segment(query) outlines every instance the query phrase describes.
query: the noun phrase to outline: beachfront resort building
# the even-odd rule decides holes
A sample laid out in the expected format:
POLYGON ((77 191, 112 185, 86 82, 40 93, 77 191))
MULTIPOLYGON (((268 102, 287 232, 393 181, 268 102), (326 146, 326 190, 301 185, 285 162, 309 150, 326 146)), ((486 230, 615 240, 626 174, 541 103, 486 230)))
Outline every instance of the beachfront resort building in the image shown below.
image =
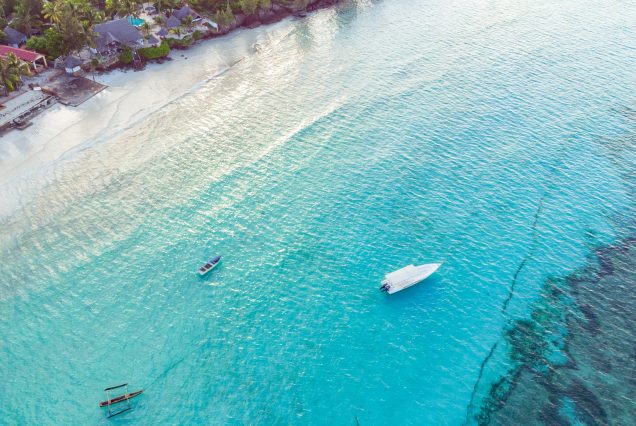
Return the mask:
POLYGON ((158 46, 161 41, 156 37, 151 35, 147 38, 144 37, 138 28, 131 23, 129 19, 125 18, 121 18, 95 25, 93 32, 94 36, 95 46, 93 52, 105 57, 118 55, 125 47, 135 50, 142 48, 158 46))
MULTIPOLYGON (((208 30, 209 27, 218 30, 218 24, 210 19, 204 18, 187 5, 173 12, 165 21, 165 26, 167 30, 173 29, 182 26, 183 23, 189 16, 192 20, 193 29, 197 29, 200 31, 208 30)), ((163 37, 166 36, 159 34, 163 37)))
POLYGON ((72 55, 68 55, 64 60, 62 64, 64 68, 66 73, 70 75, 75 75, 81 71, 82 60, 78 56, 72 55))
POLYGON ((39 71, 38 66, 39 65, 47 68, 47 64, 45 56, 39 53, 32 51, 24 49, 17 48, 10 46, 4 45, 0 45, 0 56, 5 56, 12 53, 19 59, 23 61, 28 64, 31 69, 36 72, 39 71))
POLYGON ((186 5, 181 8, 175 11, 174 12, 172 16, 176 17, 179 21, 182 21, 188 17, 192 18, 193 22, 195 22, 201 19, 199 15, 187 5, 186 5))
POLYGON ((115 20, 109 21, 95 25, 94 30, 95 51, 101 55, 106 56, 111 56, 118 53, 125 46, 135 49, 140 47, 144 47, 144 38, 140 31, 125 18, 121 18, 115 20))
POLYGON ((166 28, 170 30, 181 26, 181 22, 175 15, 171 15, 170 17, 166 19, 166 28))
POLYGON ((3 30, 5 35, 4 40, 4 44, 14 48, 18 48, 26 43, 27 39, 27 36, 19 31, 7 26, 3 30))

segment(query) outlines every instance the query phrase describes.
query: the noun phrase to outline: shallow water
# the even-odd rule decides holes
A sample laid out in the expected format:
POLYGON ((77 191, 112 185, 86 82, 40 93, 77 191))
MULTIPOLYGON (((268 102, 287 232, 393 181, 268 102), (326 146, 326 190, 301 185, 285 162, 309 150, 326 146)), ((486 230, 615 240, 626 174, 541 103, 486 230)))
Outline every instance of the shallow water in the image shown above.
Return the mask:
POLYGON ((261 37, 258 51, 105 141, 89 142, 51 167, 9 184, 22 200, 19 208, 3 218, 0 239, 0 416, 10 424, 107 423, 97 406, 105 387, 124 382, 147 391, 134 402, 134 409, 113 421, 145 424, 274 423, 324 424, 456 424, 476 421, 490 386, 517 364, 513 353, 497 350, 484 369, 481 364, 516 319, 531 319, 549 277, 563 277, 583 267, 597 248, 629 237, 634 205, 634 140, 624 136, 636 130, 630 111, 636 110, 633 44, 636 6, 625 2, 455 2, 394 1, 352 3, 285 23, 287 30, 261 37), (423 284, 390 297, 376 291, 382 275, 407 263, 445 262, 437 275, 423 284), (222 253, 222 264, 203 280, 193 273, 206 258, 222 253), (30 180, 41 190, 29 192, 30 180))

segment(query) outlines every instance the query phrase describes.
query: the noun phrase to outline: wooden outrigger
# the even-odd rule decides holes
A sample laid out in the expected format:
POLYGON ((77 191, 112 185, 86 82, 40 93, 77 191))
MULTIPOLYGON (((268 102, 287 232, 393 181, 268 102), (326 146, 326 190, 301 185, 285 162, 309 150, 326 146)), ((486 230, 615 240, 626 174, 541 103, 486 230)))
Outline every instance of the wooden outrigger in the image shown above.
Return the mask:
POLYGON ((126 383, 120 385, 107 388, 104 390, 106 394, 106 400, 99 403, 99 407, 107 407, 108 411, 108 416, 109 418, 127 411, 132 408, 130 401, 133 398, 143 393, 143 389, 138 391, 132 392, 128 392, 128 384, 126 383), (122 402, 127 402, 127 406, 123 409, 118 411, 112 411, 111 406, 122 402), (121 388, 125 388, 125 392, 118 396, 111 398, 109 392, 121 388))

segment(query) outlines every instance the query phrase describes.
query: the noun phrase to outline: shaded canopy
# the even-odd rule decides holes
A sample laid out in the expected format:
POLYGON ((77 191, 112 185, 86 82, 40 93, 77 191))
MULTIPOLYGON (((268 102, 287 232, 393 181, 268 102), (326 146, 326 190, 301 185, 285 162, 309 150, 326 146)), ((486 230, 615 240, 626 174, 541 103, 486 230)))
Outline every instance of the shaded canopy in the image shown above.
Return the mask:
POLYGON ((67 56, 63 63, 64 68, 71 69, 72 69, 81 65, 81 61, 78 56, 70 55, 68 56, 67 56))
POLYGON ((181 21, 182 20, 189 16, 192 16, 193 18, 197 18, 198 14, 191 9, 188 5, 184 5, 181 9, 177 10, 172 14, 181 21))
POLYGON ((177 27, 181 25, 181 21, 174 15, 173 15, 169 17, 166 22, 166 27, 169 29, 177 27))

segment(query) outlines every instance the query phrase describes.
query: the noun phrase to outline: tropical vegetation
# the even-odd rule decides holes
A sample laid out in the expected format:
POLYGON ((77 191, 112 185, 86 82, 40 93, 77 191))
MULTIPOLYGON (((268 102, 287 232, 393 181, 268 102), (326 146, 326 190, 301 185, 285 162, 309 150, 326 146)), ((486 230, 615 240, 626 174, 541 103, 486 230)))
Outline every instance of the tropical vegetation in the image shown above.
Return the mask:
MULTIPOLYGON (((46 55, 50 60, 63 56, 79 52, 87 46, 93 46, 93 29, 96 24, 121 16, 131 16, 138 17, 144 4, 143 0, 0 0, 0 43, 6 40, 5 31, 7 27, 27 35, 26 48, 46 55)), ((139 28, 146 39, 151 39, 153 27, 166 25, 166 17, 186 4, 203 14, 208 16, 219 25, 221 31, 228 31, 237 22, 236 17, 239 13, 246 17, 252 16, 258 19, 260 11, 272 11, 272 0, 155 0, 153 4, 158 13, 154 19, 142 24, 139 28)), ((119 56, 120 62, 125 64, 133 62, 134 57, 149 60, 167 56, 171 47, 179 48, 186 47, 202 37, 202 33, 195 29, 195 23, 190 15, 181 20, 180 26, 169 30, 178 37, 167 38, 160 46, 140 49, 138 57, 129 49, 124 49, 119 56)), ((17 89, 21 83, 20 76, 28 74, 28 68, 15 57, 6 56, 1 62, 2 70, 0 90, 5 93, 17 89)), ((306 7, 312 0, 273 0, 276 4, 295 10, 306 7)))
POLYGON ((170 49, 168 42, 164 39, 159 47, 151 47, 139 49, 138 52, 140 56, 147 60, 150 60, 162 58, 168 56, 170 49))
POLYGON ((22 84, 21 76, 29 76, 30 74, 29 68, 27 64, 17 58, 13 53, 9 53, 8 55, 0 57, 0 93, 6 95, 7 93, 18 89, 22 84))
MULTIPOLYGON (((91 37, 93 25, 118 16, 134 16, 138 18, 143 0, 0 0, 0 42, 4 37, 3 29, 8 25, 32 38, 37 38, 28 46, 50 57, 54 57, 75 52, 92 43, 91 37), (6 17, 11 17, 10 23, 6 17)), ((168 16, 187 3, 195 9, 208 15, 222 27, 228 27, 234 22, 236 14, 253 15, 260 10, 271 10, 273 0, 155 0, 153 4, 159 13, 156 22, 161 22, 164 16, 168 16)), ((275 2, 287 7, 305 6, 311 0, 275 0, 275 2)), ((182 23, 183 29, 190 32, 193 26, 192 18, 186 17, 182 23)), ((150 24, 146 23, 141 29, 146 36, 150 33, 150 24)))
POLYGON ((131 64, 134 60, 134 56, 132 51, 129 47, 125 47, 119 55, 119 60, 122 64, 127 65, 131 64))

